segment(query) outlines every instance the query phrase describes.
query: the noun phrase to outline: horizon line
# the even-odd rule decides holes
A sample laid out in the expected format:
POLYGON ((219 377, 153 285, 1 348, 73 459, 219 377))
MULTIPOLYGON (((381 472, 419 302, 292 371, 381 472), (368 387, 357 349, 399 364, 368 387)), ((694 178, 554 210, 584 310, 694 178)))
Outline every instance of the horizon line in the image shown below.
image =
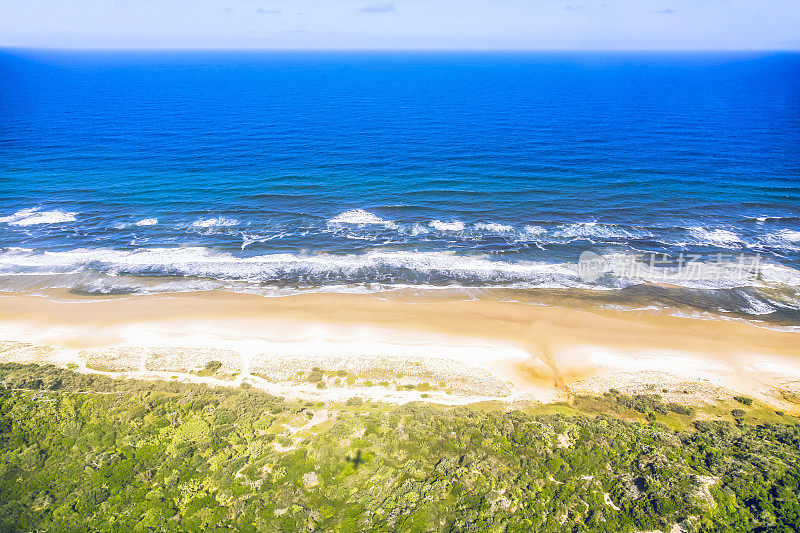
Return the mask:
POLYGON ((117 46, 100 47, 88 46, 28 46, 6 45, 0 44, 0 50, 64 51, 197 51, 234 52, 238 51, 261 52, 791 52, 800 53, 800 48, 623 48, 619 47, 599 48, 311 48, 230 47, 139 47, 117 46))

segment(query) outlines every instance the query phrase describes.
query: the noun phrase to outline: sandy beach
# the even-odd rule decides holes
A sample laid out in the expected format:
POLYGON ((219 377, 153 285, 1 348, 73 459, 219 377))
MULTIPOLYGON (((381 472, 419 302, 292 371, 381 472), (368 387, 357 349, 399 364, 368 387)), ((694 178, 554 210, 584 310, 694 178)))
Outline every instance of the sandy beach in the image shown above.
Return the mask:
POLYGON ((0 297, 0 336, 3 361, 50 363, 123 377, 176 379, 234 386, 245 383, 285 396, 341 401, 354 395, 395 403, 422 400, 453 404, 490 400, 551 402, 568 400, 571 394, 600 394, 612 388, 633 393, 652 392, 683 403, 714 403, 740 393, 791 410, 800 390, 800 334, 757 327, 744 322, 695 319, 627 311, 565 308, 499 300, 490 292, 473 300, 454 299, 444 294, 402 295, 311 294, 274 298, 214 291, 186 294, 89 298, 62 293, 48 296, 17 295, 0 297), (306 379, 314 367, 326 373, 321 385, 306 379), (202 375, 208 361, 221 361, 222 367, 213 375, 202 375))

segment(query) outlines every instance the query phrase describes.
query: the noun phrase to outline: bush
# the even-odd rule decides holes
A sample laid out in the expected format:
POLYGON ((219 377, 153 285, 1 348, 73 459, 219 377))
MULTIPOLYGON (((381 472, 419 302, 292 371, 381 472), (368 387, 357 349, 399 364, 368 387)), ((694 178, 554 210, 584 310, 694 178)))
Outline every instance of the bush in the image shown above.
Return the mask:
POLYGON ((661 397, 657 395, 638 394, 632 397, 625 395, 619 395, 615 397, 618 404, 626 408, 645 414, 652 412, 664 415, 667 414, 667 408, 661 401, 661 397))
POLYGON ((354 396, 349 399, 346 403, 349 406, 359 406, 363 404, 363 399, 360 397, 354 396))
POLYGON ((221 369, 223 365, 220 361, 216 360, 212 360, 207 363, 205 367, 210 372, 214 373, 221 369))
POLYGON ((673 403, 672 402, 667 405, 668 410, 675 413, 688 416, 692 415, 694 413, 694 409, 690 407, 683 406, 679 404, 673 403))
POLYGON ((741 418, 745 416, 746 414, 744 410, 740 409, 734 409, 731 411, 731 415, 735 418, 741 418))
POLYGON ((734 396, 734 399, 738 402, 744 405, 748 406, 752 405, 753 401, 751 398, 742 396, 734 396))

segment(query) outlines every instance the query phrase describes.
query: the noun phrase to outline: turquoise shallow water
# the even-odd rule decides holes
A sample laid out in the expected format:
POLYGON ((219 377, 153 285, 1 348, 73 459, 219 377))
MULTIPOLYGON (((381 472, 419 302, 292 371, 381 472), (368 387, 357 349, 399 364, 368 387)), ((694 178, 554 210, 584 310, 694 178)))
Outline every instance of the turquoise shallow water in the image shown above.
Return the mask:
POLYGON ((645 304, 673 299, 703 309, 796 323, 800 306, 800 94, 800 55, 752 53, 415 53, 59 52, 6 50, 0 58, 0 288, 18 292, 61 286, 87 295, 224 288, 271 293, 310 290, 375 290, 398 287, 501 287, 632 292, 645 304), (588 281, 577 270, 578 256, 587 249, 615 260, 639 253, 698 255, 702 263, 758 256, 759 275, 744 280, 729 273, 667 279, 680 289, 664 297, 662 271, 645 270, 632 277, 613 272, 588 281))

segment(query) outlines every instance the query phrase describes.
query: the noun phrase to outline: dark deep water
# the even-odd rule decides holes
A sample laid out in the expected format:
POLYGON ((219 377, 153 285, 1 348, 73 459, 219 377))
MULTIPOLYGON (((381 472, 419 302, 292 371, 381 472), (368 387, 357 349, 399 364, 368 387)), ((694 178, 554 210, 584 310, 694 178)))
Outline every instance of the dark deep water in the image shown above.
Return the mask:
POLYGON ((657 301, 665 278, 651 268, 631 277, 609 274, 588 282, 578 276, 577 259, 584 249, 618 258, 640 252, 666 253, 670 261, 693 254, 703 262, 759 257, 759 275, 746 280, 727 273, 669 278, 670 291, 703 309, 800 324, 800 55, 785 53, 305 53, 206 52, 43 52, 8 50, 0 53, 0 289, 25 292, 56 286, 93 294, 228 288, 269 293, 302 290, 370 290, 410 286, 445 286, 612 290, 640 295, 643 305, 657 301))

